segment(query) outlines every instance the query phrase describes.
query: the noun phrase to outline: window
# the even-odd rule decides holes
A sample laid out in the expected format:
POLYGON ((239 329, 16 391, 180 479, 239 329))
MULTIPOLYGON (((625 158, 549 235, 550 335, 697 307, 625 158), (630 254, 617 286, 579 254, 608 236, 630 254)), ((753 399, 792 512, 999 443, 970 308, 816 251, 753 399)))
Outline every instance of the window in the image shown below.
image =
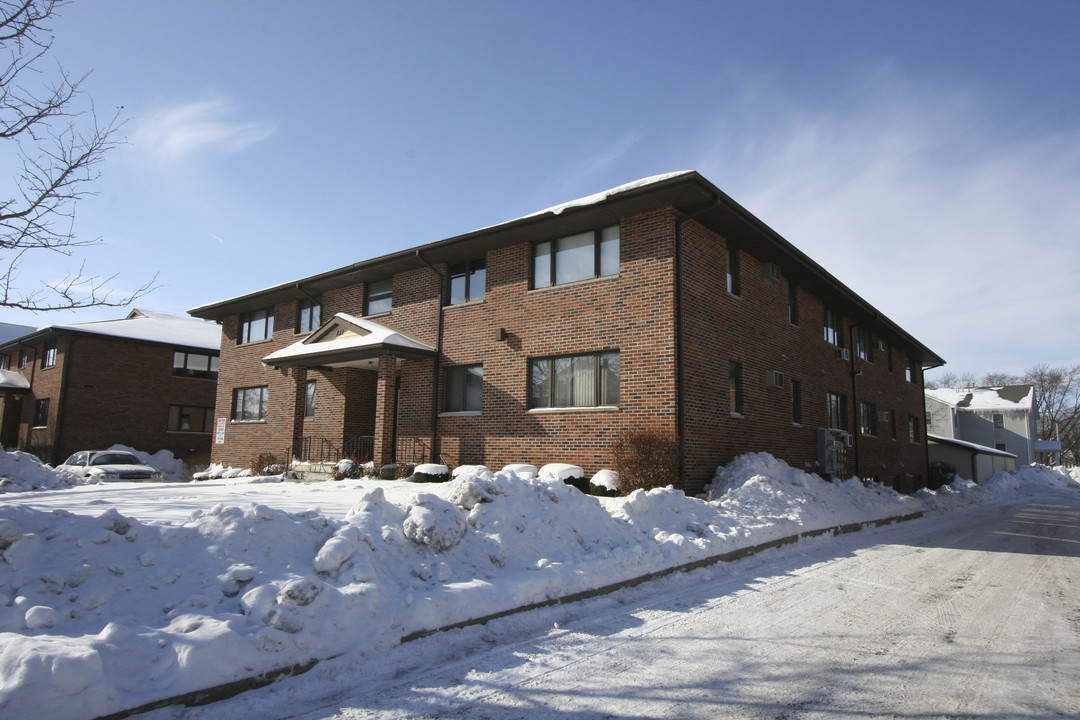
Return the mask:
POLYGON ((296 333, 308 333, 318 328, 321 323, 321 304, 311 299, 305 298, 298 301, 296 324, 296 333))
POLYGON ((994 447, 998 450, 1007 452, 1007 447, 1006 443, 996 443, 994 447))
POLYGON ((35 400, 33 423, 33 427, 47 427, 48 423, 49 407, 49 398, 35 400))
POLYGON ((217 379, 219 357, 201 353, 191 353, 180 351, 174 352, 173 375, 178 376, 211 379, 217 379))
POLYGON ((877 435, 877 414, 875 404, 861 400, 860 405, 860 432, 865 435, 877 435))
POLYGON ((9 366, 9 357, 6 355, 0 355, 0 370, 7 370, 9 366))
POLYGON ((920 442, 921 435, 919 419, 910 413, 908 416, 909 438, 910 441, 915 443, 920 442))
POLYGON ((740 294, 739 252, 737 248, 728 247, 727 253, 726 288, 729 293, 736 295, 740 294))
POLYGON ((22 369, 26 367, 29 361, 29 350, 24 349, 19 352, 18 368, 22 369))
POLYGON ((533 289, 616 274, 619 272, 620 252, 618 225, 535 244, 533 251, 533 289))
POLYGON ((170 405, 169 410, 168 431, 180 432, 211 433, 213 423, 213 408, 170 405))
POLYGON ((910 356, 905 356, 905 378, 908 382, 915 383, 917 382, 917 375, 915 363, 910 356))
POLYGON ((789 314, 789 322, 793 325, 799 325, 798 287, 789 281, 788 292, 789 314))
POLYGON ((445 372, 444 407, 444 412, 480 412, 482 408, 483 365, 470 365, 447 368, 445 372))
POLYGON ((792 402, 792 422, 798 424, 802 424, 802 402, 801 383, 796 380, 791 380, 792 402))
POLYGON ((258 421, 265 420, 268 400, 268 386, 239 388, 234 390, 233 408, 232 419, 236 421, 258 421))
POLYGON ((619 352, 606 352, 602 353, 531 359, 530 364, 530 408, 588 407, 617 406, 619 401, 619 352))
POLYGON ((744 410, 742 379, 742 367, 740 363, 733 361, 729 363, 729 413, 742 415, 744 410))
POLYGON ((892 440, 897 440, 897 431, 896 410, 890 410, 890 432, 892 440))
POLYGON ((42 357, 41 365, 42 369, 54 367, 56 365, 57 357, 57 346, 55 341, 49 341, 44 346, 44 351, 42 357))
POLYGON ((366 310, 365 315, 374 315, 391 311, 392 307, 392 278, 388 278, 367 284, 366 310))
POLYGON ((834 429, 847 430, 846 397, 840 394, 829 392, 827 394, 827 408, 828 426, 834 429))
POLYGON ((274 316, 270 310, 261 310, 242 315, 240 321, 240 330, 238 344, 242 344, 266 340, 272 337, 274 328, 274 316))
POLYGON ((316 392, 316 381, 310 380, 306 382, 305 393, 305 407, 304 418, 313 418, 315 414, 316 392))
POLYGON ((864 328, 858 328, 856 332, 856 351, 859 358, 868 362, 873 362, 873 350, 871 336, 868 330, 864 328))
POLYGON ((486 279, 486 266, 485 259, 480 259, 451 265, 449 269, 450 277, 450 291, 449 304, 458 304, 483 299, 485 295, 486 279))
POLYGON ((839 347, 843 347, 843 331, 842 317, 837 311, 830 309, 826 309, 824 319, 824 339, 828 342, 839 347))
POLYGON ((1004 429, 1004 418, 1003 413, 993 413, 992 415, 993 427, 996 429, 1004 429))

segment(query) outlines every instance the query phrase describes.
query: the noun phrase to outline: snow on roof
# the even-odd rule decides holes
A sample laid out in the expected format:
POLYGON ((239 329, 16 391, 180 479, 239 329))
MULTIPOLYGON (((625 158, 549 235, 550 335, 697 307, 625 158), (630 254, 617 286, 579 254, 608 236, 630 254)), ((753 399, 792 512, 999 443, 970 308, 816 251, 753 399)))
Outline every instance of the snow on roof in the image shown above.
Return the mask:
POLYGON ((549 213, 557 215, 570 208, 587 206, 599 203, 615 195, 677 177, 695 172, 688 170, 673 172, 651 176, 634 181, 594 194, 556 205, 534 213, 529 214, 517 220, 549 213))
POLYGON ((0 390, 28 390, 30 385, 26 378, 19 371, 5 370, 0 370, 0 390))
POLYGON ((927 396, 958 408, 975 410, 986 409, 1031 409, 1033 405, 1033 385, 1012 385, 1007 386, 972 388, 946 388, 926 390, 927 396))
POLYGON ((1017 458, 1015 454, 1005 451, 957 439, 928 433, 926 438, 940 443, 949 444, 962 447, 982 453, 1017 458))
POLYGON ((184 316, 178 316, 136 309, 123 319, 49 326, 43 330, 80 332, 150 342, 213 350, 219 350, 221 341, 221 329, 215 322, 184 316))
POLYGON ((263 363, 273 365, 277 362, 341 351, 357 351, 390 346, 427 353, 436 352, 434 347, 375 322, 344 313, 338 313, 318 330, 305 338, 270 354, 263 358, 263 363), (330 330, 339 327, 344 323, 361 332, 351 332, 328 339, 322 339, 330 335, 330 330))
POLYGON ((8 342, 33 332, 36 328, 28 326, 5 323, 0 322, 0 344, 4 344, 8 342))

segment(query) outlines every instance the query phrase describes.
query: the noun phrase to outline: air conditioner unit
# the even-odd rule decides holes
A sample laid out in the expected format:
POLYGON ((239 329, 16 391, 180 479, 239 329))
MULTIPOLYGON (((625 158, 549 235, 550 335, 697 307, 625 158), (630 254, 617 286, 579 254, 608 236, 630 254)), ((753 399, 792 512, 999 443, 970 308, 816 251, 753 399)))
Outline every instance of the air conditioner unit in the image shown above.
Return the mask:
POLYGON ((783 388, 785 385, 785 377, 780 371, 770 370, 766 372, 765 382, 766 380, 766 386, 771 387, 783 388))
POLYGON ((886 351, 887 347, 885 341, 881 340, 875 340, 873 344, 875 351, 882 352, 886 351))
POLYGON ((781 270, 778 264, 773 262, 765 262, 762 266, 762 273, 764 278, 771 281, 779 281, 781 278, 781 270))
POLYGON ((841 433, 841 439, 843 443, 847 448, 853 446, 853 435, 846 433, 841 433))
POLYGON ((851 356, 849 348, 836 348, 836 358, 846 361, 850 361, 851 356))
POLYGON ((877 415, 878 421, 881 422, 888 423, 890 420, 890 413, 887 411, 879 411, 877 415))

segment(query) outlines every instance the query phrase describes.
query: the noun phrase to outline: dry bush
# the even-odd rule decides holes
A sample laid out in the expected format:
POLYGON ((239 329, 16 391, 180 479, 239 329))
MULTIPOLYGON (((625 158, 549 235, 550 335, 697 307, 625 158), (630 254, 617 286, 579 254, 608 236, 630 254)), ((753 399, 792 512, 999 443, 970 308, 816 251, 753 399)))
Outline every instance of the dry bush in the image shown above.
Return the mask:
POLYGON ((649 489, 671 485, 680 486, 679 444, 675 434, 652 429, 620 431, 613 445, 613 450, 620 494, 627 495, 638 489, 649 489))
POLYGON ((283 470, 283 464, 273 453, 265 452, 259 454, 251 460, 249 466, 254 476, 262 476, 268 474, 275 474, 283 470))

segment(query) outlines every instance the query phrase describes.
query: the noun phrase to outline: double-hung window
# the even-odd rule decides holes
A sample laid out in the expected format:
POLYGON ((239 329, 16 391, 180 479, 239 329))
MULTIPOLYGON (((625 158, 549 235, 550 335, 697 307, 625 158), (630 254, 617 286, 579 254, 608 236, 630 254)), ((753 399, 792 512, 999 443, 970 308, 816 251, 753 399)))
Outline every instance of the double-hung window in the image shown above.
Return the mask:
POLYGON ((797 326, 799 323, 799 315, 798 286, 789 281, 788 292, 788 301, 789 323, 797 326))
POLYGON ((875 404, 861 400, 859 417, 860 431, 863 435, 877 435, 877 414, 875 404))
POLYGON ((392 297, 393 283, 392 278, 385 279, 367 284, 366 309, 365 315, 374 315, 391 311, 392 307, 392 297))
POLYGON ((618 274, 620 258, 619 226, 610 226, 603 229, 581 233, 535 244, 533 250, 533 289, 618 274))
POLYGON ((444 397, 444 412, 480 412, 482 408, 483 365, 471 365, 450 367, 445 370, 444 397))
POLYGON ((321 304, 306 297, 298 302, 297 312, 296 333, 305 333, 310 332, 318 328, 321 323, 321 304))
POLYGON ((847 430, 847 419, 846 396, 837 393, 827 392, 827 410, 828 424, 829 428, 840 430, 847 430))
POLYGON ((530 408, 608 407, 619 405, 619 352, 613 352, 540 358, 530 359, 530 408))
POLYGON ((239 345, 266 340, 272 337, 274 329, 274 317, 272 311, 264 309, 242 315, 240 321, 239 345))
POLYGON ((234 391, 232 420, 237 421, 260 421, 265 420, 268 401, 268 386, 237 388, 234 391))
POLYGON ((734 295, 740 295, 740 271, 739 252, 737 248, 729 247, 727 251, 726 286, 727 292, 734 295))
POLYGON ((481 258, 475 260, 454 264, 449 267, 450 281, 449 304, 459 304, 483 299, 485 295, 486 275, 486 266, 485 259, 481 258))
POLYGON ((841 314, 837 310, 826 308, 824 318, 824 337, 825 341, 838 347, 843 347, 843 326, 841 314))
POLYGON ((856 351, 859 358, 868 362, 873 362, 873 350, 871 336, 870 332, 864 328, 859 328, 856 332, 856 351))
POLYGON ((219 360, 218 356, 199 353, 192 353, 180 351, 174 351, 173 375, 177 376, 210 379, 217 379, 219 360))
POLYGON ((44 398, 35 400, 33 423, 33 427, 47 427, 48 422, 50 398, 44 398))
POLYGON ((176 432, 210 433, 213 425, 213 408, 173 405, 169 405, 168 431, 176 432))
POLYGON ((55 341, 45 343, 44 350, 42 357, 41 368, 50 368, 56 366, 57 356, 57 345, 55 341))
POLYGON ((0 355, 0 370, 7 370, 9 366, 9 357, 6 355, 0 355))

